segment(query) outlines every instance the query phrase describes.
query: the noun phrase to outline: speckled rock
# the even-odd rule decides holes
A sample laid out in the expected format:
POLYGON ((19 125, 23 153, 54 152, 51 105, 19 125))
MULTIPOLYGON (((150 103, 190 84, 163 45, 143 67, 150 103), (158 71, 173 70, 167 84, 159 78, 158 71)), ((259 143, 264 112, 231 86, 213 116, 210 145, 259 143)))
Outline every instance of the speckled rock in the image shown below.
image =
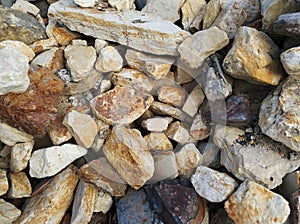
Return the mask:
POLYGON ((10 46, 15 48, 23 54, 27 56, 30 62, 35 56, 35 54, 31 48, 27 45, 20 41, 12 40, 4 40, 0 42, 0 47, 10 46))
POLYGON ((10 168, 12 172, 18 172, 22 171, 27 167, 29 159, 30 159, 32 150, 34 145, 34 141, 29 141, 31 142, 20 143, 16 144, 12 147, 11 151, 10 168))
POLYGON ((299 24, 300 20, 300 13, 298 12, 295 13, 283 14, 282 13, 274 23, 274 31, 279 34, 281 35, 294 37, 298 37, 300 34, 299 24))
POLYGON ((30 182, 25 172, 20 172, 16 173, 13 173, 9 174, 10 188, 8 192, 8 196, 12 198, 19 198, 28 197, 31 195, 32 191, 31 183, 30 182))
POLYGON ((293 223, 299 223, 300 219, 300 191, 299 189, 293 193, 291 197, 291 208, 292 212, 291 217, 293 223))
POLYGON ((0 169, 0 195, 2 195, 6 194, 7 190, 8 192, 9 186, 8 179, 7 177, 6 170, 0 169))
POLYGON ((28 142, 32 140, 33 138, 33 136, 25 132, 12 127, 5 123, 1 123, 0 121, 0 141, 6 144, 7 145, 12 146, 19 142, 28 142))
POLYGON ((0 199, 0 222, 3 223, 12 223, 17 220, 20 215, 21 215, 21 211, 12 204, 2 199, 0 199))
POLYGON ((300 47, 293 47, 295 48, 291 48, 281 53, 280 58, 282 63, 285 70, 290 76, 299 80, 300 78, 300 47))

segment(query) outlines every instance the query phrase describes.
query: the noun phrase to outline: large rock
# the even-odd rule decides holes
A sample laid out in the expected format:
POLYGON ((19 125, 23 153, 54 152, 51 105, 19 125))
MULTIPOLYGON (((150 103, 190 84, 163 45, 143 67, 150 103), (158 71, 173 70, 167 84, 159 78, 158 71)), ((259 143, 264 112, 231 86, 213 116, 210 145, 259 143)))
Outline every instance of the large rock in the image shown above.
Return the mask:
POLYGON ((5 40, 0 42, 0 47, 10 46, 15 48, 16 49, 21 53, 27 56, 30 62, 35 56, 35 54, 31 48, 27 45, 20 41, 9 40, 5 40))
POLYGON ((263 133, 264 133, 273 139, 282 143, 289 147, 289 148, 298 152, 300 151, 300 138, 299 134, 300 130, 300 109, 298 105, 300 104, 300 81, 292 78, 288 78, 277 87, 275 91, 266 98, 263 102, 261 106, 259 118, 259 125, 263 133))
POLYGON ((277 20, 274 23, 274 31, 279 34, 281 35, 295 37, 297 38, 300 34, 300 30, 299 26, 300 20, 300 13, 298 12, 295 13, 283 14, 279 16, 277 20))
POLYGON ((149 149, 148 148, 146 142, 141 135, 141 133, 136 129, 130 129, 119 125, 115 125, 103 148, 103 152, 108 160, 126 182, 135 189, 138 189, 143 186, 146 181, 151 178, 154 172, 154 161, 149 149))
POLYGON ((153 97, 150 95, 126 86, 123 87, 117 86, 115 88, 96 97, 91 101, 91 105, 93 110, 96 117, 103 120, 109 124, 130 124, 139 117, 149 108, 153 101, 153 97))
POLYGON ((72 30, 81 32, 86 35, 101 39, 117 42, 124 45, 147 52, 162 55, 177 55, 177 48, 180 42, 182 42, 184 38, 190 35, 188 32, 182 30, 177 26, 168 21, 165 21, 158 17, 137 11, 113 12, 107 13, 102 11, 77 7, 71 0, 64 0, 53 4, 49 8, 48 14, 51 19, 57 19, 72 30))
POLYGON ((158 91, 157 92, 159 101, 172 105, 176 107, 181 107, 184 102, 185 98, 185 92, 183 88, 179 86, 170 86, 167 85, 160 87, 158 91))
POLYGON ((41 25, 33 16, 23 12, 19 10, 4 8, 0 8, 0 41, 5 40, 17 40, 25 43, 26 44, 31 44, 36 41, 47 38, 44 28, 41 25))
POLYGON ((33 138, 33 136, 25 132, 12 127, 5 123, 1 123, 0 121, 0 141, 6 144, 7 145, 12 146, 19 142, 28 142, 32 140, 33 138))
POLYGON ((223 62, 223 67, 225 72, 238 79, 242 79, 255 84, 264 84, 277 85, 283 77, 283 73, 281 65, 279 61, 279 49, 277 45, 273 42, 271 38, 264 33, 257 30, 253 28, 243 26, 239 28, 239 29, 235 39, 232 47, 226 56, 223 62))
POLYGON ((281 53, 280 58, 282 63, 285 70, 290 76, 299 80, 300 78, 300 47, 293 47, 295 48, 291 48, 281 53))
POLYGON ((30 161, 30 176, 33 177, 42 178, 55 175, 56 174, 67 166, 75 160, 79 158, 87 153, 86 149, 80 146, 71 144, 65 144, 61 146, 54 146, 47 148, 40 149, 33 152, 30 161))
POLYGON ((2 199, 0 199, 0 222, 3 223, 11 223, 17 220, 20 215, 21 215, 21 211, 12 204, 2 199))
POLYGON ((29 80, 28 74, 29 64, 28 66, 29 61, 28 57, 22 53, 15 48, 11 46, 2 47, 0 44, 0 75, 1 79, 0 84, 0 95, 4 95, 7 93, 22 93, 26 91, 30 83, 30 78, 29 80))
POLYGON ((226 201, 224 206, 230 218, 233 219, 236 224, 255 223, 274 224, 278 224, 285 223, 290 213, 289 203, 280 195, 276 194, 253 181, 247 180, 242 183, 236 192, 226 201))
POLYGON ((195 20, 198 14, 199 13, 206 8, 206 1, 204 0, 188 0, 183 3, 181 8, 182 18, 181 23, 182 23, 185 30, 189 30, 190 27, 195 20))

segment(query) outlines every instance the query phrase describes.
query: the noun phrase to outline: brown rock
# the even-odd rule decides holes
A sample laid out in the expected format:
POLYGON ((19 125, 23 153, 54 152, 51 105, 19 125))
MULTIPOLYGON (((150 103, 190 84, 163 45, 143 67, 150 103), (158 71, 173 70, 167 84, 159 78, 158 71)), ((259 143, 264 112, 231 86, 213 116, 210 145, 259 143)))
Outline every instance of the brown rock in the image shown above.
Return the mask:
POLYGON ((151 132, 151 133, 145 136, 144 137, 150 150, 154 149, 155 150, 160 150, 171 151, 173 150, 173 146, 169 139, 168 138, 164 133, 156 132, 151 132))
POLYGON ((178 121, 171 123, 168 128, 166 132, 166 135, 171 139, 181 144, 191 143, 197 141, 191 137, 189 133, 189 131, 186 126, 186 125, 178 121))
POLYGON ((184 102, 185 97, 185 93, 184 89, 179 86, 162 86, 158 91, 158 99, 162 102, 169 104, 170 104, 177 107, 181 107, 184 102))
POLYGON ((71 139, 72 137, 71 133, 68 130, 65 126, 61 125, 52 125, 49 127, 48 134, 51 140, 54 145, 59 145, 71 139))
POLYGON ((8 192, 8 196, 14 198, 19 198, 28 197, 31 195, 32 191, 31 184, 25 172, 19 172, 17 173, 11 173, 9 176, 10 184, 10 188, 8 192))
POLYGON ((195 139, 196 140, 202 140, 206 138, 210 135, 210 129, 205 122, 204 120, 203 122, 203 117, 199 114, 197 114, 194 119, 192 124, 190 128, 190 133, 191 137, 195 139))
POLYGON ((53 47, 57 47, 58 45, 58 44, 54 38, 48 38, 50 39, 45 39, 37 41, 30 45, 30 46, 34 53, 38 54, 38 53, 48 50, 52 49, 53 47))

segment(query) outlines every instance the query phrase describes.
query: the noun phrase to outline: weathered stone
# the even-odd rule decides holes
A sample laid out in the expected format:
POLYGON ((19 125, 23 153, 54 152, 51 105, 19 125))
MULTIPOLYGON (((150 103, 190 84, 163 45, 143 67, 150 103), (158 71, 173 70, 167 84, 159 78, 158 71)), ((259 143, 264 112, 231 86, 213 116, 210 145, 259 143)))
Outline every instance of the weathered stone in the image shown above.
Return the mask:
POLYGON ((94 212, 103 212, 101 213, 106 214, 110 209, 113 203, 113 199, 112 198, 109 194, 105 192, 100 190, 101 191, 98 191, 95 204, 94 207, 94 212))
POLYGON ((183 88, 179 86, 164 86, 160 88, 157 93, 158 93, 158 99, 162 102, 173 105, 173 106, 177 107, 181 107, 184 102, 185 98, 185 92, 183 88))
POLYGON ((105 72, 120 71, 123 65, 123 59, 117 50, 112 46, 108 46, 103 48, 99 51, 99 55, 95 64, 95 67, 97 71, 101 72, 105 72))
POLYGON ((198 149, 202 155, 203 159, 202 164, 200 165, 205 166, 212 168, 219 168, 220 166, 220 150, 216 145, 212 143, 201 142, 199 143, 201 144, 197 145, 198 149))
POLYGON ((259 118, 259 125, 263 133, 267 135, 273 139, 282 143, 289 147, 291 149, 298 152, 300 151, 300 138, 299 134, 300 130, 300 81, 292 78, 288 78, 277 87, 275 91, 266 98, 263 102, 261 106, 259 118))
POLYGON ((197 167, 201 165, 203 160, 203 157, 200 152, 193 143, 189 143, 185 145, 179 151, 175 153, 176 161, 179 175, 182 175, 186 177, 190 178, 195 171, 197 167))
POLYGON ((241 184, 236 192, 226 201, 224 206, 229 216, 236 224, 253 223, 259 223, 274 224, 285 223, 290 213, 290 209, 288 203, 282 196, 277 194, 250 180, 247 180, 241 184))
POLYGON ((236 181, 228 175, 228 174, 217 171, 214 170, 204 166, 199 166, 196 171, 194 175, 192 176, 191 181, 197 193, 202 197, 206 199, 211 202, 221 202, 225 200, 233 193, 235 189, 238 185, 236 181))
POLYGON ((300 21, 300 13, 298 12, 295 13, 283 14, 279 16, 277 20, 274 23, 274 31, 278 34, 286 36, 297 37, 300 35, 299 23, 300 21))
POLYGON ((109 43, 107 41, 100 39, 95 39, 94 49, 95 47, 97 54, 101 51, 100 50, 107 46, 108 46, 109 43))
POLYGON ((66 169, 54 177, 54 178, 45 188, 40 194, 34 196, 27 200, 21 216, 16 222, 17 224, 34 223, 54 223, 58 224, 62 219, 64 215, 69 207, 73 199, 73 194, 77 184, 78 180, 76 173, 76 168, 72 165, 66 169))
POLYGON ((95 204, 98 192, 96 188, 92 185, 84 182, 80 180, 76 188, 72 210, 71 223, 76 223, 80 224, 85 223, 89 223, 93 214, 95 204))
POLYGON ((65 117, 62 124, 66 126, 67 127, 69 131, 75 139, 78 145, 87 148, 91 147, 97 134, 99 130, 97 125, 90 115, 80 113, 75 110, 71 110, 73 111, 68 112, 65 117))
POLYGON ((18 10, 6 8, 0 8, 0 31, 1 29, 0 36, 0 41, 5 40, 17 40, 25 43, 26 44, 31 44, 36 41, 42 39, 46 39, 47 37, 44 28, 40 24, 33 16, 18 10))
POLYGON ((109 193, 110 195, 119 197, 124 195, 125 193, 126 188, 126 184, 125 182, 116 171, 110 164, 105 157, 100 157, 100 158, 89 162, 89 163, 84 165, 79 169, 78 173, 80 177, 80 178, 89 183, 91 183, 95 185, 99 190, 102 190, 109 193))
POLYGON ((241 180, 249 179, 254 180, 270 189, 272 189, 278 186, 282 183, 282 178, 287 174, 297 169, 300 164, 298 158, 289 154, 289 149, 283 145, 270 139, 265 136, 256 136, 255 145, 253 146, 245 141, 245 132, 237 128, 229 127, 217 126, 213 136, 215 144, 221 149, 221 154, 220 163, 227 168, 227 170, 241 180))
POLYGON ((64 50, 64 54, 67 61, 66 62, 67 67, 70 69, 73 81, 77 82, 87 77, 90 73, 96 61, 96 50, 91 46, 84 46, 68 45, 64 50))
POLYGON ((28 87, 30 83, 30 80, 28 76, 28 72, 29 66, 28 64, 29 60, 27 56, 22 53, 14 47, 10 46, 2 47, 0 44, 0 75, 1 79, 0 84, 0 96, 10 92, 21 93, 25 92, 28 87))
POLYGON ((9 174, 10 188, 8 192, 8 196, 14 198, 19 198, 28 197, 31 195, 32 191, 31 184, 25 172, 19 172, 17 173, 13 173, 9 174))
POLYGON ((144 137, 144 138, 146 141, 149 149, 152 150, 152 149, 155 150, 171 151, 173 150, 173 146, 172 144, 168 138, 164 133, 155 132, 151 132, 151 133, 145 136, 144 137))
POLYGON ((74 4, 75 3, 81 7, 86 8, 91 8, 95 6, 97 2, 96 0, 74 0, 74 4))
POLYGON ((59 145, 71 139, 72 137, 72 135, 65 126, 61 125, 56 125, 58 126, 51 126, 48 131, 48 134, 51 140, 54 145, 59 145))
POLYGON ((277 45, 273 42, 271 38, 264 33, 256 30, 256 29, 244 26, 239 28, 239 29, 235 39, 232 47, 225 58, 223 62, 223 67, 226 72, 232 76, 238 79, 242 79, 255 84, 264 84, 277 85, 283 77, 283 73, 279 59, 279 49, 277 45))
POLYGON ((10 168, 12 172, 18 172, 22 171, 27 167, 29 159, 30 159, 32 150, 34 145, 34 141, 29 141, 31 142, 20 143, 16 144, 12 147, 11 152, 10 168))
POLYGON ((226 99, 226 121, 228 125, 241 126, 245 125, 250 124, 251 120, 250 108, 250 104, 249 99, 245 96, 232 95, 226 99))
POLYGON ((192 68, 196 68, 200 67, 205 59, 212 54, 226 46, 230 42, 225 32, 216 27, 212 27, 208 29, 196 32, 193 36, 187 38, 182 42, 178 48, 180 55, 181 60, 192 68))
POLYGON ((153 118, 149 118, 142 121, 142 127, 147 130, 153 132, 161 132, 165 131, 168 127, 169 123, 171 123, 173 119, 174 118, 166 117, 151 117, 153 118))
POLYGON ((90 103, 94 113, 96 117, 103 120, 109 124, 130 124, 139 117, 149 108, 153 101, 153 97, 150 95, 131 88, 127 86, 123 87, 117 86, 115 88, 100 95, 94 98, 90 103))
POLYGON ((200 86, 198 85, 197 84, 189 94, 182 108, 183 112, 187 113, 190 117, 194 117, 196 114, 205 97, 205 96, 200 86))
POLYGON ((10 158, 11 148, 13 147, 6 145, 1 149, 0 154, 0 169, 4 169, 7 170, 9 168, 10 164, 10 158))
POLYGON ((108 0, 108 2, 111 6, 116 8, 119 11, 121 11, 134 10, 135 8, 134 0, 108 0))
POLYGON ((5 40, 0 42, 0 48, 3 47, 9 46, 13 47, 17 50, 22 54, 26 55, 30 62, 35 56, 35 54, 31 48, 27 45, 22 42, 14 40, 5 40))
POLYGON ((20 215, 21 215, 21 210, 17 209, 14 205, 2 199, 0 199, 0 222, 3 223, 12 223, 17 220, 20 215))
POLYGON ((175 81, 174 73, 171 71, 169 71, 166 75, 165 77, 158 79, 154 79, 153 82, 154 86, 151 93, 156 96, 159 89, 164 86, 168 85, 169 86, 178 86, 175 81))
POLYGON ((208 2, 205 12, 205 15, 203 17, 203 29, 208 29, 213 23, 217 17, 221 9, 220 0, 212 0, 208 2))
POLYGON ((112 12, 108 13, 95 10, 86 9, 77 7, 71 0, 65 0, 52 4, 49 8, 49 15, 50 19, 57 19, 72 30, 81 32, 86 35, 105 40, 117 42, 124 45, 147 52, 162 55, 177 55, 177 48, 180 42, 186 37, 190 35, 188 32, 182 30, 177 26, 168 21, 165 21, 153 15, 131 10, 123 12, 112 12))
POLYGON ((60 146, 54 146, 37 150, 33 152, 30 161, 30 176, 33 177, 42 178, 55 175, 60 171, 66 167, 75 160, 79 158, 87 153, 86 149, 80 146, 71 144, 65 144, 60 146))
POLYGON ((180 17, 179 15, 179 11, 181 4, 182 1, 180 0, 171 1, 157 0, 149 0, 151 1, 147 1, 146 5, 141 11, 145 13, 155 14, 155 15, 159 16, 163 19, 169 21, 173 23, 177 21, 180 17))
POLYGON ((295 78, 299 80, 300 78, 300 47, 296 47, 287 50, 282 53, 281 52, 280 58, 284 68, 287 73, 294 78, 295 78))
POLYGON ((183 145, 187 143, 195 142, 196 140, 191 137, 187 128, 186 125, 178 121, 171 123, 168 127, 166 134, 169 138, 183 145))
POLYGON ((110 135, 107 139, 103 148, 103 152, 108 160, 120 175, 129 185, 135 189, 138 189, 143 186, 146 181, 151 178, 154 172, 154 161, 145 141, 137 129, 129 129, 123 126, 115 125, 110 135))
POLYGON ((20 10, 24 12, 25 13, 27 13, 33 15, 35 18, 39 13, 40 9, 36 6, 35 5, 30 3, 30 2, 22 0, 17 0, 12 6, 11 8, 16 10, 20 10))
POLYGON ((175 80, 178 85, 181 84, 189 83, 189 82, 193 81, 194 77, 189 74, 185 69, 180 67, 176 67, 175 74, 175 80))
POLYGON ((64 87, 64 83, 50 71, 41 68, 34 71, 29 70, 30 84, 26 92, 22 94, 7 94, 4 96, 0 96, 0 108, 1 106, 0 114, 1 120, 14 127, 22 129, 31 134, 35 135, 35 137, 42 137, 46 132, 49 125, 56 123, 60 115, 65 113, 64 110, 65 105, 61 103, 62 97, 62 92, 64 87))
POLYGON ((125 57, 127 61, 129 67, 140 71, 143 72, 151 77, 155 79, 161 79, 167 76, 167 74, 170 70, 171 66, 174 62, 174 58, 170 57, 154 55, 145 53, 138 51, 130 49, 129 48, 126 52, 125 57))
POLYGON ((300 190, 298 189, 297 191, 292 194, 291 200, 290 204, 291 202, 291 207, 292 213, 291 215, 292 223, 299 223, 300 219, 300 190))
POLYGON ((0 122, 0 141, 6 144, 7 145, 12 146, 19 142, 28 142, 32 140, 33 138, 33 136, 10 126, 8 124, 0 122))
POLYGON ((9 187, 8 178, 7 180, 6 170, 0 169, 0 195, 2 195, 6 194, 7 190, 8 192, 9 187))
POLYGON ((204 0, 187 0, 182 4, 181 11, 182 15, 182 19, 181 21, 185 30, 189 30, 190 27, 193 22, 198 14, 206 5, 206 1, 204 0))
POLYGON ((30 45, 30 47, 33 51, 33 52, 37 54, 44 51, 52 49, 53 47, 57 47, 58 45, 58 44, 54 38, 48 38, 50 39, 45 39, 37 41, 30 45))
POLYGON ((209 136, 211 131, 209 126, 207 125, 205 121, 203 121, 203 117, 199 114, 197 114, 194 118, 193 122, 190 128, 190 132, 189 132, 192 138, 196 140, 202 140, 208 137, 209 136))
POLYGON ((132 88, 145 92, 150 92, 153 88, 153 80, 143 73, 137 70, 133 69, 123 68, 120 72, 116 72, 111 75, 110 78, 112 81, 114 85, 124 86, 128 85, 132 88))

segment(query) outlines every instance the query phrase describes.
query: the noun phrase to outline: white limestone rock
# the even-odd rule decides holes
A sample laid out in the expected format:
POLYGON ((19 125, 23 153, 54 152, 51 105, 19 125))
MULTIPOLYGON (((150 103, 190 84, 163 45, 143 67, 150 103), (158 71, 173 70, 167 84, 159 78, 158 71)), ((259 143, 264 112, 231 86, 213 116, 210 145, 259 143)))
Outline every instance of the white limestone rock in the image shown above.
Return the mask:
POLYGON ((95 204, 94 207, 94 212, 103 212, 101 213, 106 214, 110 209, 113 203, 113 199, 112 198, 109 194, 105 192, 100 190, 101 191, 98 191, 95 204))
POLYGON ((74 3, 83 8, 91 8, 95 6, 98 1, 96 0, 74 0, 74 3))
POLYGON ((21 214, 21 210, 20 210, 17 208, 12 204, 2 199, 0 199, 0 223, 7 224, 14 223, 12 222, 16 221, 21 214))
POLYGON ((97 55, 100 51, 100 50, 107 46, 108 46, 109 43, 107 41, 100 39, 95 39, 94 48, 96 49, 97 55))
POLYGON ((193 117, 195 116, 200 106, 204 100, 205 96, 200 86, 198 85, 193 88, 193 89, 189 94, 184 103, 182 110, 190 116, 193 117))
POLYGON ((30 142, 33 138, 33 136, 25 132, 12 127, 5 123, 1 123, 0 121, 0 141, 4 143, 9 146, 12 146, 19 142, 19 143, 26 142, 30 142))
POLYGON ((32 15, 36 17, 39 14, 40 10, 38 7, 31 3, 27 1, 23 0, 17 0, 12 6, 11 8, 13 9, 20 10, 24 12, 32 15))
POLYGON ((9 46, 13 47, 19 51, 21 53, 27 56, 30 62, 35 57, 35 53, 33 51, 29 46, 24 43, 20 41, 12 40, 4 40, 0 42, 0 48, 2 47, 9 46))
POLYGON ((10 168, 12 172, 18 172, 22 171, 27 167, 29 159, 30 159, 32 150, 34 145, 34 141, 33 140, 29 142, 15 144, 12 148, 11 151, 10 168))
POLYGON ((108 0, 108 3, 113 7, 114 7, 119 11, 121 11, 134 10, 135 8, 134 0, 108 0))
POLYGON ((25 172, 19 172, 17 173, 13 173, 9 174, 10 188, 8 192, 8 196, 12 198, 22 198, 31 196, 32 190, 31 184, 25 172))
POLYGON ((95 66, 96 70, 100 72, 110 72, 115 71, 113 72, 120 71, 123 65, 123 59, 122 57, 116 49, 112 46, 108 46, 103 48, 99 51, 99 54, 95 64, 95 66))
POLYGON ((285 51, 280 54, 281 63, 282 63, 285 70, 290 76, 299 80, 300 78, 300 47, 293 47, 295 48, 291 48, 285 51))
POLYGON ((169 123, 171 123, 173 119, 174 118, 168 117, 160 117, 156 116, 156 117, 149 118, 142 121, 142 127, 147 130, 153 132, 161 132, 165 131, 168 127, 169 123))
POLYGON ((9 188, 8 178, 7 177, 6 170, 2 169, 0 169, 0 196, 6 194, 9 188))
POLYGON ((182 23, 185 30, 189 30, 190 27, 193 22, 197 16, 206 6, 206 1, 204 0, 187 0, 183 2, 181 9, 182 16, 182 20, 181 23, 182 23))

